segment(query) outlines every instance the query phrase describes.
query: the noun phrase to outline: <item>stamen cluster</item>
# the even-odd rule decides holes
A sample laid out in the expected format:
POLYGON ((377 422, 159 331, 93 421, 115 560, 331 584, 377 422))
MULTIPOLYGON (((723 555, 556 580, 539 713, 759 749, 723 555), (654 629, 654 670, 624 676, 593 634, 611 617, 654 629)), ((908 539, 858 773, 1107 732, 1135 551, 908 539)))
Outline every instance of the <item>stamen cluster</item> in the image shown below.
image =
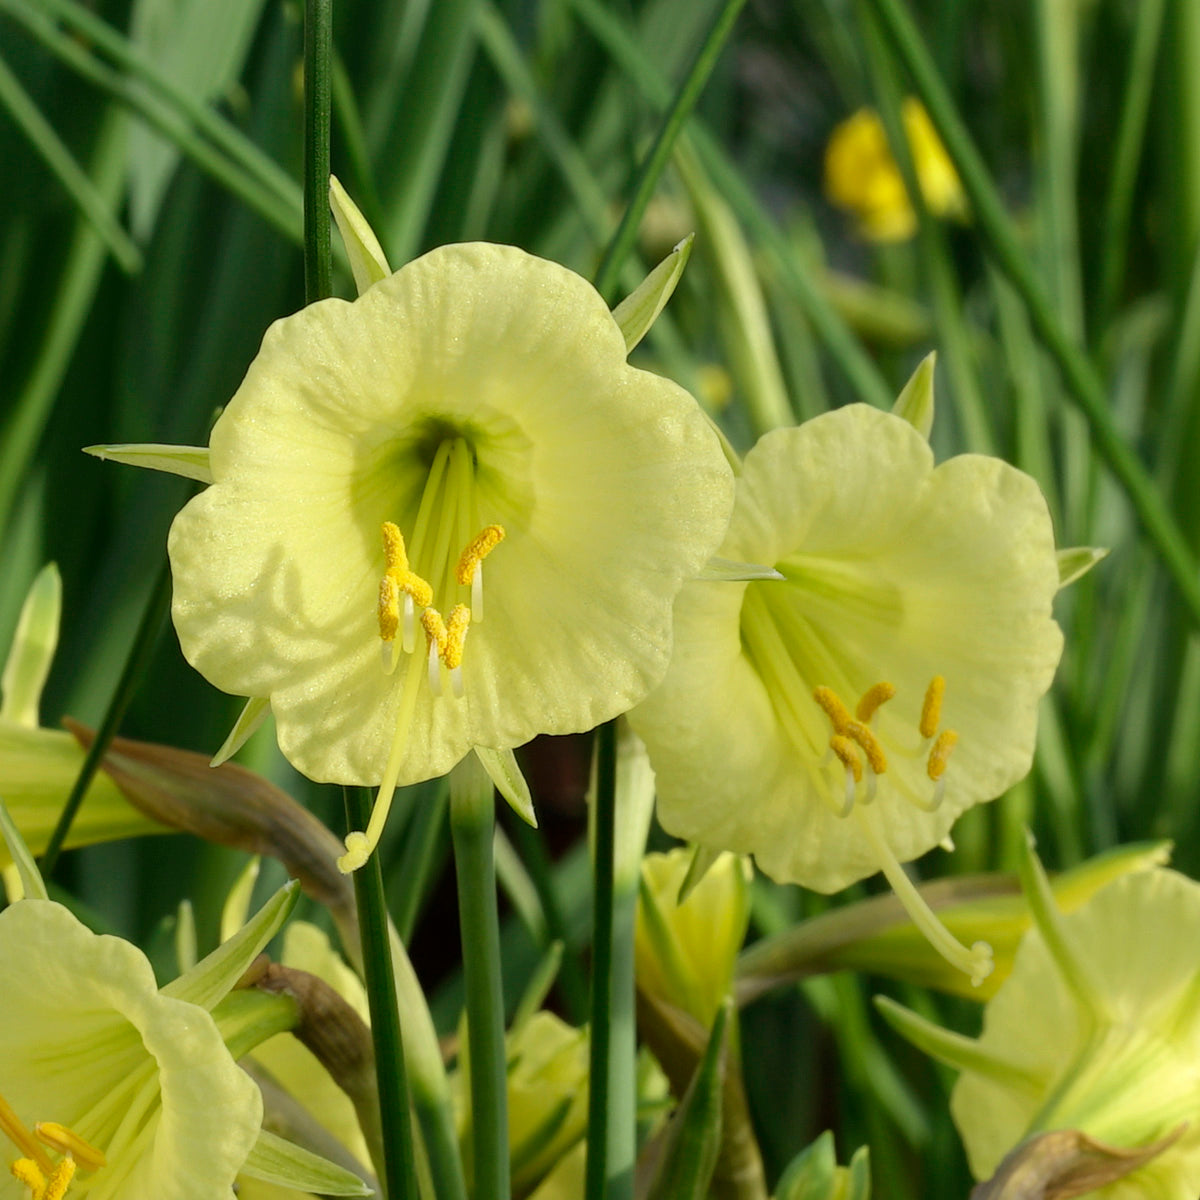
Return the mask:
MULTIPOLYGON (((829 719, 833 732, 829 742, 829 752, 844 766, 846 777, 845 800, 834 811, 840 817, 847 817, 854 807, 858 784, 863 781, 864 759, 869 770, 863 804, 868 804, 875 798, 877 778, 887 771, 888 763, 884 745, 871 725, 878 710, 895 696, 896 688, 891 682, 880 681, 866 690, 857 703, 853 717, 836 692, 827 686, 814 688, 813 698, 829 719)), ((935 812, 944 798, 946 768, 959 736, 954 729, 939 730, 945 687, 945 678, 939 674, 931 680, 926 690, 918 723, 921 741, 915 749, 893 748, 893 752, 909 756, 927 754, 926 773, 935 786, 932 798, 926 804, 906 793, 907 798, 923 811, 935 812)))
POLYGON ((92 1171, 106 1165, 105 1155, 65 1126, 55 1122, 37 1122, 30 1132, 4 1098, 0 1095, 0 1130, 18 1149, 21 1155, 10 1164, 10 1174, 29 1189, 30 1200, 63 1200, 79 1166, 92 1171), (63 1156, 55 1162, 47 1153, 47 1148, 63 1156))

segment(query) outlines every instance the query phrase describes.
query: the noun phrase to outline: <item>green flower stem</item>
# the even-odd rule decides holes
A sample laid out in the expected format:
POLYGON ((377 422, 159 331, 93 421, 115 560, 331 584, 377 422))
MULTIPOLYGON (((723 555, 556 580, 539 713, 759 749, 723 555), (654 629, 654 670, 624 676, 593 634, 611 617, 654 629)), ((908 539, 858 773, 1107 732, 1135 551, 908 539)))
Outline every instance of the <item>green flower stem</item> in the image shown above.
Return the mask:
POLYGON ((493 851, 495 804, 491 781, 473 753, 453 768, 450 778, 450 821, 455 860, 466 995, 475 1200, 508 1200, 511 1193, 507 1129, 507 1076, 497 901, 493 851))
POLYGON ((304 30, 305 127, 304 132, 304 250, 306 303, 311 303, 332 295, 331 216, 329 203, 332 30, 332 0, 306 0, 304 30))
POLYGON ((617 282, 626 257, 633 246, 642 217, 668 160, 676 140, 695 105, 740 12, 746 0, 725 0, 720 11, 667 112, 651 151, 640 169, 633 194, 615 234, 610 241, 600 264, 594 281, 598 291, 611 301, 611 293, 617 282))
POLYGON ((1128 257, 1130 227, 1138 165, 1145 139, 1147 119, 1156 73, 1155 69, 1165 6, 1164 0, 1142 0, 1133 12, 1135 23, 1134 38, 1129 58, 1128 74, 1105 203, 1100 255, 1101 277, 1095 296, 1093 335, 1097 340, 1103 336, 1116 305, 1128 257))
POLYGON ((75 817, 149 664, 168 610, 171 592, 171 578, 168 564, 164 561, 149 598, 129 650, 125 665, 96 735, 85 756, 84 761, 40 862, 42 876, 49 877, 55 866, 75 817))
POLYGON ((610 1177, 609 1132, 610 1047, 612 1027, 615 822, 617 753, 615 720, 600 726, 596 735, 596 790, 594 806, 594 913, 589 1080, 589 1100, 585 1200, 616 1200, 632 1193, 632 1178, 619 1191, 610 1177))
POLYGON ((1109 408, 1104 387, 1093 366, 1060 325, 1049 298, 1024 253, 1012 223, 978 153, 916 29, 899 0, 867 0, 878 16, 950 155, 972 205, 975 221, 989 251, 1022 297, 1039 336, 1058 365, 1068 391, 1087 420, 1096 449, 1126 493, 1144 529, 1176 585, 1195 625, 1200 626, 1200 574, 1187 542, 1141 461, 1122 438, 1109 408))
MULTIPOLYGON (((376 853, 353 877, 361 940, 364 974, 375 1054, 384 1157, 383 1164, 375 1164, 384 1183, 388 1200, 418 1200, 406 1070, 388 931, 388 919, 379 858, 376 853)), ((369 820, 372 802, 369 791, 356 787, 343 788, 348 829, 362 829, 369 820)))

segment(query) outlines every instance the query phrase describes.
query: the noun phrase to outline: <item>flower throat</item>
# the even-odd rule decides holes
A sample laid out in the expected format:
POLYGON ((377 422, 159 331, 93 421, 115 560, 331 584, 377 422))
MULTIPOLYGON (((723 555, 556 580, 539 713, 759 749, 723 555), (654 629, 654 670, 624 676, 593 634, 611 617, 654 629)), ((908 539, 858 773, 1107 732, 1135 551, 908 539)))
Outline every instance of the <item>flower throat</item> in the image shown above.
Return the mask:
POLYGON ((484 619, 483 559, 504 539, 505 531, 499 524, 479 525, 473 452, 464 437, 443 438, 433 456, 409 540, 395 522, 382 522, 384 570, 378 589, 377 612, 383 671, 390 675, 400 669, 403 674, 401 699, 391 748, 367 831, 348 834, 345 854, 337 860, 341 871, 351 872, 364 864, 381 836, 406 749, 423 675, 435 700, 443 695, 443 675, 448 675, 450 692, 459 700, 465 692, 462 670, 468 631, 484 619), (424 643, 418 653, 417 621, 424 632, 424 643))

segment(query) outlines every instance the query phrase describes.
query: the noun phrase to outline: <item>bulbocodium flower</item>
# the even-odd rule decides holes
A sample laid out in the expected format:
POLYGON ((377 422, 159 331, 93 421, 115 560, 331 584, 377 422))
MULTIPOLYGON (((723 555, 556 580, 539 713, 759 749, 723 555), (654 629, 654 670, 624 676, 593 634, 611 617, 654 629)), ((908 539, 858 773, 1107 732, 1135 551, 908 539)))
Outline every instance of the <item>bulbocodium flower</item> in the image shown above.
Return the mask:
POLYGON ((212 484, 181 511, 170 533, 175 624, 186 658, 217 687, 271 703, 281 748, 295 766, 315 780, 380 785, 380 803, 367 835, 351 834, 343 868, 359 866, 376 842, 393 787, 444 774, 474 747, 505 753, 537 734, 587 730, 634 705, 662 677, 670 653, 672 600, 683 582, 697 574, 721 541, 732 500, 732 477, 715 435, 692 398, 674 383, 628 366, 624 333, 592 286, 573 272, 510 247, 475 244, 443 247, 368 286, 356 301, 324 300, 272 325, 240 388, 213 428, 206 470, 212 484))
POLYGON ((1050 609, 1060 579, 1049 512, 1035 481, 997 458, 965 454, 935 467, 926 439, 906 419, 865 406, 853 405, 763 437, 745 458, 723 557, 774 566, 784 578, 738 583, 690 582, 677 600, 674 656, 664 683, 629 716, 656 768, 659 817, 667 831, 707 847, 751 854, 773 878, 831 893, 881 868, 926 934, 971 976, 985 975, 991 959, 964 951, 933 919, 898 865, 938 845, 963 810, 999 795, 1028 771, 1035 743, 1037 704, 1053 678, 1063 641, 1050 609))

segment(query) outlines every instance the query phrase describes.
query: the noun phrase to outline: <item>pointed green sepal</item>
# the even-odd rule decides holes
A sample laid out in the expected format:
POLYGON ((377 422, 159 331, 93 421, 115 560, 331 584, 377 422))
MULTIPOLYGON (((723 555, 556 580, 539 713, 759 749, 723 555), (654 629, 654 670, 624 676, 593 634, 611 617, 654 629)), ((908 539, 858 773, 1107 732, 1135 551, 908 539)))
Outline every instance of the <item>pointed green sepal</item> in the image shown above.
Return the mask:
POLYGON ((209 765, 215 767, 219 766, 235 755, 263 723, 270 711, 270 699, 265 697, 250 697, 247 701, 224 742, 213 757, 209 765))
POLYGON ((331 174, 329 192, 330 207, 347 252, 352 272, 359 295, 378 282, 392 273, 378 239, 368 223, 336 177, 331 174))
POLYGON ((1057 558, 1060 590, 1079 580, 1110 553, 1109 548, 1101 548, 1083 546, 1057 549, 1057 558))
POLYGON ((695 235, 690 234, 675 246, 671 253, 651 271, 637 289, 614 308, 613 315, 624 336, 627 352, 632 351, 647 333, 673 293, 689 259, 695 235))
POLYGON ((476 746, 475 754, 494 785, 518 817, 532 827, 537 829, 537 821, 533 806, 530 789, 511 749, 498 750, 476 746))
POLYGON ((934 375, 936 363, 936 352, 930 352, 918 365, 894 404, 892 412, 909 422, 927 441, 932 429, 935 408, 934 393, 934 375))
POLYGON ((105 461, 112 461, 176 475, 206 484, 213 482, 210 466, 209 447, 178 446, 163 444, 146 443, 142 444, 113 444, 84 447, 83 452, 105 461))
POLYGON ((1064 924, 1061 910, 1056 901, 1043 866, 1034 849, 1035 839, 1027 829, 1018 861, 1018 870, 1023 892, 1030 907, 1032 918, 1059 970, 1084 1011, 1098 1022, 1105 1019, 1103 991, 1098 984, 1091 966, 1079 950, 1064 924))
POLYGON ((0 718, 30 729, 38 728, 40 699, 58 641, 62 588, 60 575, 55 563, 48 563, 35 577, 24 602, 0 682, 0 718))
POLYGON ((175 919, 174 940, 175 955, 179 974, 183 974, 192 969, 198 962, 197 940, 194 911, 191 901, 186 898, 180 901, 175 919))
POLYGON ((299 897, 299 882, 291 880, 277 891, 248 923, 188 972, 165 986, 161 993, 198 1005, 209 1011, 229 992, 253 960, 280 929, 299 897))
POLYGON ((536 966, 521 996, 510 1025, 509 1036, 514 1037, 543 1005, 558 975, 563 958, 564 944, 561 940, 555 940, 549 945, 536 966))
POLYGON ((47 900, 48 894, 35 861, 18 829, 13 821, 2 799, 0 799, 0 830, 19 875, 25 898, 47 900))
POLYGON ((796 1156, 785 1170, 776 1189, 775 1200, 869 1200, 870 1192, 869 1154, 867 1146, 860 1147, 853 1156, 848 1167, 838 1167, 832 1131, 827 1130, 796 1156))
POLYGON ((891 1027, 911 1044, 929 1056, 959 1071, 971 1071, 1011 1087, 1035 1092, 1044 1085, 1044 1081, 982 1048, 977 1040, 936 1025, 887 997, 881 995, 874 998, 876 1008, 891 1027))
POLYGON ((261 860, 260 855, 253 855, 236 878, 227 895, 222 910, 220 924, 220 939, 222 943, 233 937, 247 922, 252 894, 259 875, 261 860))
POLYGON ((722 851, 698 844, 693 847, 693 853, 687 872, 679 889, 677 900, 677 905, 682 905, 706 875, 715 862, 721 857, 722 851))
POLYGON ((241 1170, 243 1175, 285 1188, 321 1196, 372 1196, 374 1192, 362 1179, 329 1161, 263 1129, 241 1170))
POLYGON ((696 577, 701 580, 734 582, 766 580, 781 581, 785 578, 776 568, 762 564, 740 562, 714 556, 696 577))
POLYGON ((726 1032, 732 1001, 727 1000, 717 1012, 704 1054, 668 1132, 658 1172, 648 1194, 648 1200, 705 1200, 720 1152, 722 1127, 722 1099, 727 1051, 726 1032))

